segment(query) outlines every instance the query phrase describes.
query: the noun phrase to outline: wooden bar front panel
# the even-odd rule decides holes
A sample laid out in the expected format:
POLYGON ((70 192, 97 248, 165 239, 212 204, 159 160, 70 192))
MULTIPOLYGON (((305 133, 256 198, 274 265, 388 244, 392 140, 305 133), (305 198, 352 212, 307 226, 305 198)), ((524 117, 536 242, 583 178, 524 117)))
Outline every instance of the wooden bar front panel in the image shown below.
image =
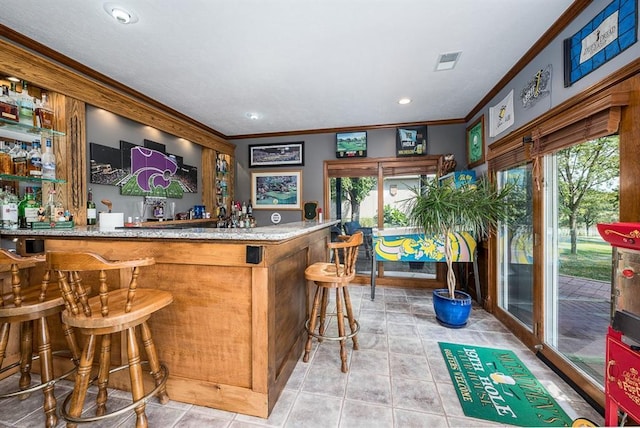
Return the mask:
MULTIPOLYGON (((324 260, 329 234, 329 227, 283 242, 257 242, 248 244, 244 242, 149 240, 45 239, 46 250, 82 249, 96 252, 108 258, 118 259, 154 256, 157 264, 143 269, 138 286, 168 290, 174 295, 174 303, 151 317, 150 324, 161 360, 168 366, 170 374, 168 388, 170 399, 267 418, 301 355, 307 307, 308 286, 304 278, 304 271, 308 263, 324 260), (262 246, 262 261, 258 264, 245 263, 246 245, 262 246)), ((116 387, 126 388, 127 381, 116 379, 116 387)))

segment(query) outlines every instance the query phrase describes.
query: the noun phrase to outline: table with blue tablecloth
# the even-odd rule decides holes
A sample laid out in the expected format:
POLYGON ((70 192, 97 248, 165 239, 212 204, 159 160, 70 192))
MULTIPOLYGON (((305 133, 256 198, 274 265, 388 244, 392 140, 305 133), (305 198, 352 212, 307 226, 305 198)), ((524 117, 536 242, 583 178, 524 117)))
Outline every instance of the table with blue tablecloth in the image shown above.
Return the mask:
MULTIPOLYGON (((398 228, 372 229, 373 252, 371 276, 371 299, 375 299, 375 283, 377 267, 377 262, 393 261, 400 262, 446 262, 444 237, 426 236, 417 228, 398 228)), ((473 236, 466 232, 454 232, 450 234, 452 251, 452 262, 469 262, 473 264, 474 275, 477 300, 481 302, 481 293, 479 281, 477 262, 477 243, 473 236)))

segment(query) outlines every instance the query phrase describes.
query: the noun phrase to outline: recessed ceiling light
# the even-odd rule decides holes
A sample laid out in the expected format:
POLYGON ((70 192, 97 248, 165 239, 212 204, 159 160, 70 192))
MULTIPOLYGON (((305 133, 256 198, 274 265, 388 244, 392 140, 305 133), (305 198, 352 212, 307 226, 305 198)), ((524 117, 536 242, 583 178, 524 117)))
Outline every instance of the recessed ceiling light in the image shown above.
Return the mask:
POLYGON ((112 17, 118 21, 119 22, 124 24, 128 24, 131 20, 131 15, 126 11, 118 8, 114 8, 111 12, 112 17))
POLYGON ((246 117, 252 120, 256 120, 260 119, 260 115, 258 113, 254 113, 250 112, 248 113, 246 113, 246 117))
POLYGON ((20 82, 20 79, 16 77, 12 76, 6 78, 8 79, 8 80, 12 82, 20 82))
POLYGON ((412 100, 409 98, 408 98, 404 97, 406 98, 402 98, 398 101, 398 105, 399 104, 403 105, 411 103, 412 100))
POLYGON ((114 3, 104 3, 104 10, 113 18, 118 22, 122 24, 130 24, 137 23, 138 19, 137 15, 133 12, 124 7, 114 3))

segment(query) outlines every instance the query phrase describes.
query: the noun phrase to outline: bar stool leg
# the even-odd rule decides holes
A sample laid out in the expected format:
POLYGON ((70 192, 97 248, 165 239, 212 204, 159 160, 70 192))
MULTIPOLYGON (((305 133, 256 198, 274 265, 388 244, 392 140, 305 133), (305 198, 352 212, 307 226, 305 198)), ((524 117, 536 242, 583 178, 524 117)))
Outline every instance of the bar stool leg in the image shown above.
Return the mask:
POLYGON ((341 369, 345 374, 348 370, 347 365, 347 353, 345 344, 346 340, 344 337, 345 335, 344 317, 343 308, 343 303, 340 294, 340 289, 336 287, 336 313, 338 328, 338 336, 342 338, 339 342, 340 342, 340 355, 342 363, 341 369))
MULTIPOLYGON (((328 301, 328 290, 324 287, 320 287, 322 290, 322 299, 320 309, 320 318, 319 335, 324 337, 326 329, 326 316, 328 301)), ((324 340, 322 338, 318 338, 319 343, 324 340)))
POLYGON ((73 329, 64 323, 63 324, 62 320, 60 316, 60 320, 64 335, 66 341, 70 351, 73 364, 77 367, 80 361, 80 349, 77 343, 77 340, 73 329))
MULTIPOLYGON (((80 417, 82 412, 84 402, 90 380, 93 361, 95 352, 96 342, 96 335, 89 335, 87 338, 76 374, 76 378, 68 412, 69 416, 76 418, 80 417)), ((67 423, 67 428, 74 428, 78 425, 74 423, 67 423)))
POLYGON ((106 414, 106 404, 108 397, 108 392, 107 390, 109 378, 109 372, 111 360, 111 334, 102 335, 101 342, 99 360, 99 366, 97 382, 98 393, 96 399, 96 416, 102 416, 106 414))
POLYGON ((6 349, 8 345, 9 334, 10 328, 11 323, 2 323, 0 327, 0 366, 1 368, 3 363, 6 355, 6 349))
MULTIPOLYGON (((135 327, 131 327, 126 330, 127 349, 129 370, 131 385, 131 390, 133 402, 137 401, 144 397, 144 387, 142 377, 142 370, 138 344, 135 333, 135 327)), ((147 428, 148 424, 148 420, 145 411, 146 406, 144 401, 134 409, 137 417, 136 424, 136 428, 147 428)))
MULTIPOLYGON (((33 352, 33 325, 32 321, 26 321, 21 323, 20 331, 21 337, 20 349, 21 349, 20 369, 21 375, 19 382, 19 389, 25 389, 29 387, 31 383, 31 371, 33 352)), ((19 396, 20 400, 23 400, 29 397, 30 393, 26 393, 19 396)))
MULTIPOLYGON (((142 342, 149 360, 150 371, 156 386, 159 386, 163 380, 162 372, 156 348, 152 338, 150 329, 148 326, 147 322, 141 323, 141 332, 142 342)), ((170 400, 166 390, 166 384, 158 391, 157 396, 160 403, 165 405, 170 400)))
MULTIPOLYGON (((41 384, 45 384, 53 379, 53 357, 47 320, 43 317, 38 319, 36 323, 38 335, 38 352, 40 363, 41 384)), ((54 385, 52 384, 43 388, 44 401, 43 405, 45 416, 45 422, 47 427, 51 428, 57 426, 58 418, 56 412, 56 407, 57 403, 54 394, 54 385)))
POLYGON ((308 362, 309 358, 309 354, 311 350, 312 340, 313 336, 311 334, 315 328, 318 311, 320 304, 320 299, 321 287, 317 286, 314 298, 312 310, 308 321, 309 325, 308 330, 308 336, 307 341, 305 347, 305 352, 303 358, 303 362, 308 362))
MULTIPOLYGON (((352 305, 349 292, 347 286, 343 287, 343 292, 345 303, 347 314, 352 335, 356 330, 356 326, 355 319, 353 313, 352 305)), ((353 349, 358 351, 359 347, 357 337, 357 335, 352 336, 353 345, 353 349)))

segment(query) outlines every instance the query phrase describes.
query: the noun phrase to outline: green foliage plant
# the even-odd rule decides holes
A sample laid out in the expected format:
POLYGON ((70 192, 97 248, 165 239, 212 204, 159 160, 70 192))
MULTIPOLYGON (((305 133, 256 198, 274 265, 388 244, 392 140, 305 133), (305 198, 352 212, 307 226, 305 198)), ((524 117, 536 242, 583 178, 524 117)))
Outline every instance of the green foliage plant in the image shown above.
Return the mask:
POLYGON ((451 233, 456 232, 468 232, 478 241, 486 239, 495 231, 499 223, 508 222, 512 212, 509 196, 515 187, 509 183, 498 189, 496 185, 483 176, 473 184, 449 185, 440 185, 437 179, 424 179, 420 186, 411 188, 411 197, 408 201, 408 217, 410 225, 422 229, 427 236, 439 236, 444 237, 445 247, 445 258, 447 265, 447 286, 450 299, 455 297, 456 278, 452 265, 451 233))

